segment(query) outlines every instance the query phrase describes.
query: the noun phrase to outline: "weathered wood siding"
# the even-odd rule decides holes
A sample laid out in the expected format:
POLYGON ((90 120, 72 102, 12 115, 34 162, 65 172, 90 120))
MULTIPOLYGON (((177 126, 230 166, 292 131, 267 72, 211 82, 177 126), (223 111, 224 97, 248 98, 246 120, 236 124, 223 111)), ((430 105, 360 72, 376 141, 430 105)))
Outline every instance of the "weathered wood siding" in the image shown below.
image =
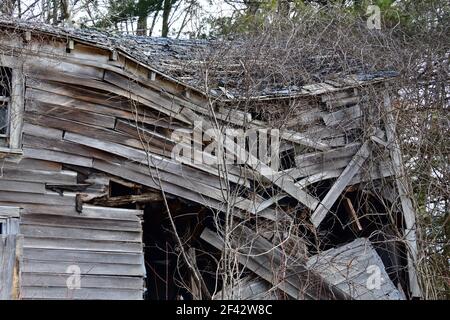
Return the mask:
MULTIPOLYGON (((5 206, 19 206, 23 208, 20 218, 20 234, 23 236, 20 292, 19 298, 25 299, 143 299, 143 280, 144 274, 141 220, 142 211, 134 210, 84 206, 82 213, 75 211, 75 196, 70 194, 60 195, 45 189, 45 183, 75 184, 77 177, 76 172, 60 171, 57 164, 38 160, 25 159, 22 166, 9 164, 3 171, 2 184, 7 190, 0 191, 0 205, 5 206), (80 273, 80 289, 70 289, 67 284, 70 279, 79 269, 80 273), (7 189, 8 185, 15 187, 7 189)), ((9 264, 1 263, 4 268, 9 268, 9 264)))

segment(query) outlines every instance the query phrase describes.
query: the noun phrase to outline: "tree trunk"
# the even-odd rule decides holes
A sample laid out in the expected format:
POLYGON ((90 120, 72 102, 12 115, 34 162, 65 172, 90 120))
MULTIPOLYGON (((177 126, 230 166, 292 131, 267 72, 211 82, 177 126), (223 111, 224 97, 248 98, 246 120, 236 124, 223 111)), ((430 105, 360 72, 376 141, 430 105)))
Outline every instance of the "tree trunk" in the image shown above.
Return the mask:
POLYGON ((158 10, 160 9, 156 10, 153 16, 153 17, 150 29, 149 30, 149 36, 152 36, 155 24, 156 24, 156 19, 157 21, 158 15, 160 10, 158 10))
POLYGON ((143 14, 138 17, 136 35, 142 36, 146 36, 147 34, 147 20, 148 16, 143 14))
POLYGON ((162 21, 162 37, 167 37, 169 32, 169 19, 172 8, 173 0, 164 0, 163 10, 162 21))
POLYGON ((70 25, 72 24, 71 17, 70 0, 61 0, 61 19, 64 25, 70 25))
POLYGON ((58 0, 52 0, 52 11, 51 16, 52 24, 55 25, 58 23, 58 4, 59 6, 58 0))

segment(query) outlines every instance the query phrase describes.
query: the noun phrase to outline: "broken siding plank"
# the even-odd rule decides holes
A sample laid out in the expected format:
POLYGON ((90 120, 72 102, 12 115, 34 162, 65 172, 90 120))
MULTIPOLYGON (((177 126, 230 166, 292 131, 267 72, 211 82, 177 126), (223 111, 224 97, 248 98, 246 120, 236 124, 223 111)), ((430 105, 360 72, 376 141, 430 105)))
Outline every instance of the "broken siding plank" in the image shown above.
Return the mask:
POLYGON ((128 134, 137 139, 143 141, 144 145, 150 144, 155 146, 166 150, 171 151, 176 143, 176 142, 169 138, 159 133, 154 130, 153 131, 142 127, 143 126, 137 126, 136 123, 131 123, 128 121, 118 120, 116 123, 115 130, 123 133, 128 134))
POLYGON ((355 155, 331 188, 315 210, 311 217, 311 220, 315 227, 317 228, 340 195, 345 188, 360 169, 363 164, 370 154, 370 150, 369 143, 365 142, 360 149, 355 155))
MULTIPOLYGON (((175 169, 183 171, 180 164, 171 162, 171 161, 156 157, 149 153, 139 150, 113 143, 109 143, 91 138, 70 133, 66 133, 64 138, 68 141, 75 142, 98 149, 102 150, 136 161, 140 162, 145 165, 149 164, 149 167, 143 168, 146 172, 147 175, 151 175, 155 177, 159 175, 165 180, 178 185, 183 186, 189 189, 195 186, 200 193, 203 190, 207 194, 222 198, 223 196, 222 192, 218 189, 195 182, 195 180, 189 180, 179 179, 179 176, 171 173, 175 169), (152 168, 154 166, 161 170, 165 170, 158 173, 152 168)), ((186 176, 188 172, 180 172, 180 174, 186 176)))
MULTIPOLYGON (((133 170, 125 167, 118 164, 105 162, 106 161, 94 160, 94 168, 115 175, 119 175, 128 180, 133 181, 158 190, 164 190, 164 192, 181 197, 185 199, 193 201, 205 206, 222 211, 227 211, 227 204, 223 200, 223 196, 221 196, 222 202, 201 194, 192 188, 186 189, 164 181, 158 181, 154 179, 154 177, 147 176, 136 170, 139 170, 139 166, 135 166, 133 170)), ((259 215, 268 219, 277 221, 277 215, 270 210, 259 215)), ((242 214, 237 207, 233 213, 238 216, 242 214)), ((142 168, 143 170, 147 168, 142 168)))

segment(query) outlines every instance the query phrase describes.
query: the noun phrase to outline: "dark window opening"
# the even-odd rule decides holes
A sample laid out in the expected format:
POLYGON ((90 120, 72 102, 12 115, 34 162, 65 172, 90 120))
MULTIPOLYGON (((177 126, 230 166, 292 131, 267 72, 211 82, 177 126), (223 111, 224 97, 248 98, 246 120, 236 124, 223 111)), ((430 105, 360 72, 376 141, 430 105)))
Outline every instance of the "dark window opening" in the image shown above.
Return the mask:
POLYGON ((11 93, 11 82, 12 72, 10 68, 0 67, 0 137, 8 135, 9 117, 9 109, 11 93))
MULTIPOLYGON (((193 276, 181 257, 178 243, 174 235, 165 205, 161 202, 146 205, 144 211, 143 236, 146 273, 147 273, 145 299, 150 300, 190 300, 195 299, 191 286, 193 280, 193 276)), ((212 259, 213 253, 217 250, 200 240, 200 235, 206 225, 213 226, 207 221, 210 214, 208 209, 191 202, 177 199, 169 199, 168 203, 171 215, 176 226, 177 232, 185 246, 184 249, 188 252, 195 255, 195 263, 201 273, 209 292, 213 292, 216 284, 215 278, 217 267, 216 261, 220 260, 220 252, 212 259)))

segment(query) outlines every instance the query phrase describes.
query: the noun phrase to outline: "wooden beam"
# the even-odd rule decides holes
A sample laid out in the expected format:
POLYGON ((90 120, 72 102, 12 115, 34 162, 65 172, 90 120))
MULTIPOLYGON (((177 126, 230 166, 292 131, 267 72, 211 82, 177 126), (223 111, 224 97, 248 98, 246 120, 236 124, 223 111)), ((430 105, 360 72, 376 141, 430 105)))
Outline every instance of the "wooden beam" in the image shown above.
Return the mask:
POLYGON ((128 195, 124 196, 108 197, 96 198, 91 201, 91 204, 98 205, 106 207, 116 207, 129 204, 142 203, 146 203, 159 202, 163 200, 162 194, 154 192, 147 193, 138 195, 128 195))
POLYGON ((416 224, 414 207, 409 195, 409 187, 404 170, 401 151, 396 134, 395 121, 393 113, 394 112, 387 89, 384 93, 384 102, 386 135, 388 143, 390 147, 390 156, 395 174, 397 189, 398 191, 406 227, 404 232, 408 249, 408 269, 410 288, 412 296, 419 298, 423 296, 420 288, 416 271, 417 255, 416 224))
POLYGON ((356 212, 352 203, 350 199, 344 196, 343 199, 344 208, 345 208, 347 212, 351 219, 351 222, 355 224, 358 230, 358 231, 362 231, 362 229, 363 229, 356 212))
POLYGON ((314 226, 317 228, 323 220, 328 212, 334 204, 351 180, 358 172, 363 164, 370 154, 370 149, 368 140, 366 141, 355 155, 339 177, 311 216, 311 220, 314 226))

